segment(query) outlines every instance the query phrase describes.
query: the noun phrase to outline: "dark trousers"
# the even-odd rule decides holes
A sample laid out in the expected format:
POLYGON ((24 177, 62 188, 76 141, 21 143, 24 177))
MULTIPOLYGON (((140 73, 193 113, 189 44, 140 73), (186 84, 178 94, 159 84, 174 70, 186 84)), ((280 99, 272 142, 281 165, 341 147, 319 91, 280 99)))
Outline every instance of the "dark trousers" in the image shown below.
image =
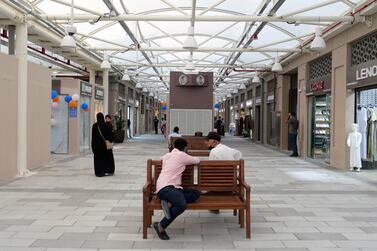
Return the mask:
POLYGON ((289 133, 288 136, 288 141, 290 149, 291 151, 292 149, 292 155, 298 155, 297 146, 297 133, 289 133))
POLYGON ((165 229, 174 221, 176 217, 183 213, 187 207, 187 203, 191 203, 196 201, 200 197, 200 193, 198 190, 190 189, 184 188, 186 189, 180 189, 173 186, 166 186, 159 191, 157 195, 160 200, 164 200, 169 202, 173 205, 170 209, 171 218, 169 220, 164 217, 160 222, 161 228, 165 229))
POLYGON ((155 124, 154 127, 155 130, 155 134, 158 134, 158 124, 155 124))

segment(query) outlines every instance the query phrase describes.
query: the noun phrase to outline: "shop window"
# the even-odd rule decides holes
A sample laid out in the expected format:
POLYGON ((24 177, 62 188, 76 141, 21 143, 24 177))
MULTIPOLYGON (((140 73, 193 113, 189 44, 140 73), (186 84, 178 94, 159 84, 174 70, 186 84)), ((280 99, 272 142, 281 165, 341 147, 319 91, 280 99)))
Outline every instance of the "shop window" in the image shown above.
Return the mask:
POLYGON ((324 77, 331 74, 332 70, 332 54, 328 54, 324 56, 311 62, 309 65, 309 80, 312 80, 324 77))
POLYGON ((356 65, 377 59, 377 32, 355 42, 351 45, 351 64, 352 66, 356 65))
POLYGON ((234 103, 234 99, 232 98, 230 103, 231 103, 232 106, 234 103))
POLYGON ((245 93, 242 93, 240 96, 240 102, 244 102, 245 100, 245 93))
POLYGON ((118 95, 123 98, 125 98, 125 86, 123 84, 119 84, 118 95))
POLYGON ((129 99, 133 99, 134 98, 133 93, 133 89, 129 88, 128 89, 128 97, 129 99))
POLYGON ((261 88, 262 87, 258 86, 255 91, 255 96, 257 97, 261 97, 261 88))
POLYGON ((238 104, 239 102, 239 98, 238 94, 235 98, 235 104, 238 104))
POLYGON ((267 91, 268 95, 272 95, 274 92, 274 80, 271 80, 267 82, 267 91))
POLYGON ((247 93, 247 99, 252 99, 253 91, 251 90, 250 89, 247 93))

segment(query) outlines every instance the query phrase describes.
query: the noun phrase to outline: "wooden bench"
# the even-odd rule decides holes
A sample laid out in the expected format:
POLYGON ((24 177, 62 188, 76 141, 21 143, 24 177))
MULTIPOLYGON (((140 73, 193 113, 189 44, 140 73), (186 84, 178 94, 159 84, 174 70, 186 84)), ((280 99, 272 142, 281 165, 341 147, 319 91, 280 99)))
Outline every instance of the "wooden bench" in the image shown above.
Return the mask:
MULTIPOLYGON (((182 138, 186 140, 188 144, 187 149, 188 154, 192 155, 193 156, 209 156, 209 151, 207 146, 206 145, 205 140, 206 142, 206 137, 200 136, 184 135, 180 138, 182 138)), ((170 152, 173 148, 175 140, 181 137, 171 137, 169 144, 169 150, 170 152)))
MULTIPOLYGON (((189 203, 186 210, 212 210, 233 209, 235 216, 238 210, 238 221, 242 229, 245 223, 245 212, 246 214, 246 238, 250 239, 250 186, 244 181, 244 160, 234 161, 212 161, 207 160, 199 162, 197 169, 192 166, 187 166, 182 176, 182 187, 195 188, 201 192, 200 198, 194 203, 189 203), (194 179, 196 171, 197 173, 197 183, 194 179)), ((147 160, 147 181, 143 188, 143 238, 147 239, 147 228, 152 224, 152 217, 154 210, 162 210, 160 201, 155 192, 157 179, 161 171, 162 165, 162 160, 147 160)))

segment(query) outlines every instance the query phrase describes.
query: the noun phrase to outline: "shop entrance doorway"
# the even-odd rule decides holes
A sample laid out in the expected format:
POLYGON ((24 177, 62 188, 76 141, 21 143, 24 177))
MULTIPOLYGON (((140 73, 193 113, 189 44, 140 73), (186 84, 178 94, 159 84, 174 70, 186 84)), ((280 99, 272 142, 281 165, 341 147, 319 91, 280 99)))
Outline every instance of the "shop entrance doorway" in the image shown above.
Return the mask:
POLYGON ((255 137, 256 141, 260 142, 261 140, 261 129, 261 118, 260 120, 261 114, 261 108, 258 104, 258 106, 255 106, 255 121, 254 125, 255 131, 255 137))
POLYGON ((317 96, 311 97, 311 124, 310 122, 312 135, 311 136, 311 157, 315 159, 323 159, 325 162, 330 163, 330 135, 331 107, 331 95, 321 95, 317 96))

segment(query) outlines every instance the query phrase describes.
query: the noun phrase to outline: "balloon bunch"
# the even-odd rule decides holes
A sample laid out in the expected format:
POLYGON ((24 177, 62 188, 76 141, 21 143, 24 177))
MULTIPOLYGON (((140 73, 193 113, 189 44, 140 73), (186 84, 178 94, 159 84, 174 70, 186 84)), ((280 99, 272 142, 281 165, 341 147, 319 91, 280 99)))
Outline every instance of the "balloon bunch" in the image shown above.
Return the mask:
MULTIPOLYGON (((68 103, 68 106, 71 108, 77 107, 78 105, 78 103, 80 96, 76 93, 71 96, 69 96, 69 95, 64 98, 66 103, 68 103)), ((81 109, 85 112, 89 112, 90 111, 89 106, 86 102, 83 102, 81 105, 81 109)))
POLYGON ((51 96, 52 104, 51 103, 52 108, 54 108, 55 109, 59 107, 59 99, 58 92, 56 90, 52 90, 51 92, 51 96))

